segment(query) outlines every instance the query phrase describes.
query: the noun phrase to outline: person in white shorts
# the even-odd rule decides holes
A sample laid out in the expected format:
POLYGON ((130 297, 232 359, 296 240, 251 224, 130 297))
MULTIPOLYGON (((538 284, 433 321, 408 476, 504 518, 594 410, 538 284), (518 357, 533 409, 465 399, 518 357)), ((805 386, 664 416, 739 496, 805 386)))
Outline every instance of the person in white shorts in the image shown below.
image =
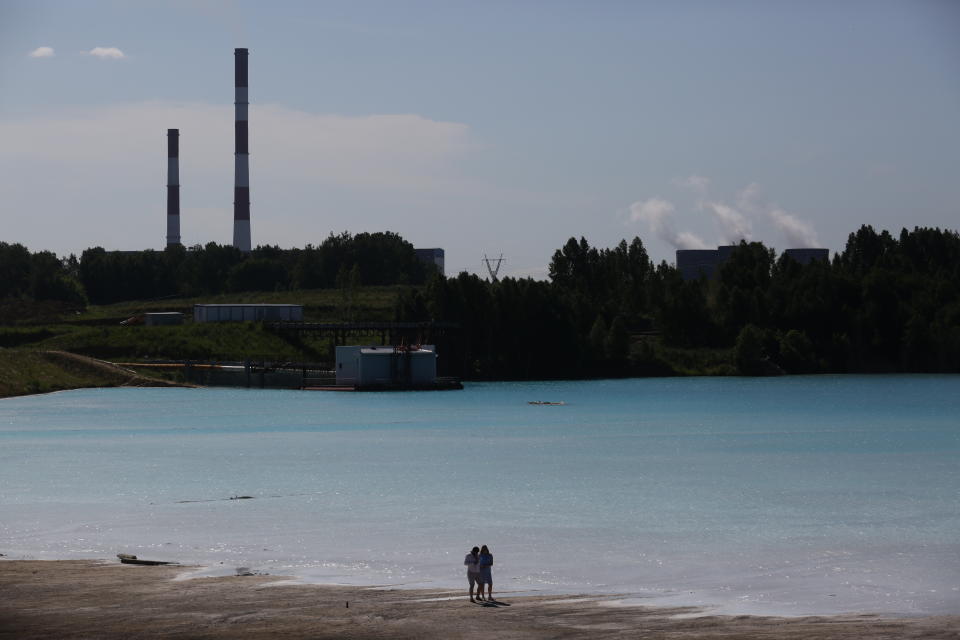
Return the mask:
POLYGON ((474 588, 476 585, 477 591, 477 597, 482 601, 482 586, 479 580, 480 575, 479 562, 479 548, 475 546, 465 557, 464 563, 467 567, 467 574, 469 589, 470 601, 475 603, 474 596, 474 588))

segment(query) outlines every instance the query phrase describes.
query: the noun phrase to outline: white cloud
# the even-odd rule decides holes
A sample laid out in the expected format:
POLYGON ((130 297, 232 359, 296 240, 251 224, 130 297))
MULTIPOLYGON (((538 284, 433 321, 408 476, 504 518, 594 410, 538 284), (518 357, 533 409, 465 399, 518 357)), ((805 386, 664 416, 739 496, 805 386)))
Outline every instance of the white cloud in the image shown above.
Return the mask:
MULTIPOLYGON (((97 245, 115 249, 136 249, 158 245, 163 237, 166 173, 166 129, 179 127, 182 233, 185 243, 227 242, 231 239, 234 157, 234 106, 151 102, 0 120, 0 193, 4 193, 6 211, 25 212, 17 225, 16 240, 38 250, 74 251, 97 245)), ((467 126, 458 122, 442 122, 411 114, 356 117, 310 113, 276 105, 253 105, 250 110, 251 190, 254 242, 296 246, 320 242, 332 231, 393 230, 410 239, 459 230, 469 237, 486 225, 482 216, 455 222, 452 212, 489 208, 489 185, 468 182, 459 171, 460 159, 479 147, 467 126)))
POLYGON ((675 207, 672 203, 658 197, 654 197, 642 202, 638 201, 630 205, 630 219, 636 222, 642 221, 647 222, 652 232, 678 249, 702 249, 707 248, 706 243, 696 235, 689 232, 677 232, 674 227, 672 219, 675 207))
POLYGON ((89 51, 88 54, 102 59, 121 59, 125 57, 125 55, 119 48, 113 47, 100 47, 98 46, 89 51))
POLYGON ((55 50, 51 47, 45 46, 41 46, 34 50, 29 53, 29 57, 36 58, 47 58, 55 56, 55 50))
MULTIPOLYGON (((411 114, 356 117, 308 113, 274 105, 266 105, 251 113, 250 136, 252 154, 275 156, 289 162, 285 175, 295 175, 312 181, 418 190, 434 188, 449 175, 443 168, 443 162, 452 154, 459 154, 471 146, 468 126, 459 123, 439 122, 411 114)), ((231 125, 228 135, 232 135, 232 109, 227 122, 231 125)))
POLYGON ((713 213, 720 227, 722 239, 728 244, 735 244, 743 240, 752 240, 752 224, 744 215, 730 206, 717 202, 708 202, 703 205, 713 213))
POLYGON ((769 212, 770 217, 773 219, 774 223, 783 234, 789 244, 788 248, 800 248, 819 247, 820 245, 816 232, 810 224, 805 222, 781 209, 775 208, 769 212))
MULTIPOLYGON (((358 117, 310 113, 276 105, 250 107, 251 162, 261 180, 268 174, 271 180, 348 184, 372 188, 430 189, 449 175, 442 170, 449 158, 473 147, 466 124, 434 121, 417 115, 377 115, 358 117)), ((151 103, 72 111, 71 115, 31 118, 0 123, 6 142, 0 153, 41 159, 50 166, 69 165, 80 171, 77 161, 116 168, 152 166, 158 157, 149 150, 159 143, 165 145, 167 128, 180 128, 181 161, 203 172, 233 172, 234 108, 228 105, 151 103)))

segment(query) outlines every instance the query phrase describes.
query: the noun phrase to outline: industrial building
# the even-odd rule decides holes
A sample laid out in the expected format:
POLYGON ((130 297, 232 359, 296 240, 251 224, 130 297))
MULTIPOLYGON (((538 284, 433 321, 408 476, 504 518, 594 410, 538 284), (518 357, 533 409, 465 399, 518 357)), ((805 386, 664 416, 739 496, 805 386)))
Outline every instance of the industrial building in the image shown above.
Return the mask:
MULTIPOLYGON (((714 249, 676 249, 676 266, 684 280, 690 280, 697 279, 703 276, 709 279, 713 278, 720 268, 731 256, 737 245, 724 245, 714 249)), ((788 256, 802 264, 808 264, 816 260, 829 261, 829 250, 825 248, 795 248, 785 250, 784 255, 788 256)))
POLYGON ((815 261, 829 262, 829 250, 825 248, 797 248, 793 249, 785 249, 784 254, 799 263, 805 265, 815 261))
POLYGON ((203 323, 216 322, 303 322, 303 305, 285 304, 194 304, 194 321, 203 323))
POLYGON ((444 249, 440 248, 416 248, 415 251, 417 257, 421 262, 435 266, 441 276, 445 275, 445 269, 444 265, 445 255, 444 249))
POLYGON ((433 345, 425 345, 418 347, 368 346, 336 346, 336 385, 341 386, 353 386, 357 388, 393 388, 397 387, 412 388, 426 388, 434 386, 437 381, 437 355, 433 345))
POLYGON ((676 265, 684 280, 696 279, 702 276, 712 278, 719 268, 731 255, 737 245, 724 245, 714 249, 677 249, 676 254, 676 265))

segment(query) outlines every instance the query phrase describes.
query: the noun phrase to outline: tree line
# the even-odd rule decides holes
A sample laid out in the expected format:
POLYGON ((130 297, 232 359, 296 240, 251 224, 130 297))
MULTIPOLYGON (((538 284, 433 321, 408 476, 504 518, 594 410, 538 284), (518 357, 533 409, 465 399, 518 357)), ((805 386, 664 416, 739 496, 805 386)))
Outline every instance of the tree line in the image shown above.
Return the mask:
POLYGON ((79 307, 128 300, 234 292, 324 288, 354 289, 360 285, 406 284, 395 304, 395 320, 460 324, 459 338, 442 345, 442 360, 450 373, 479 378, 535 378, 669 374, 677 372, 676 354, 693 361, 689 371, 742 374, 889 371, 960 372, 960 236, 954 231, 927 228, 903 229, 897 237, 865 225, 849 236, 844 249, 831 260, 803 265, 757 242, 742 242, 712 278, 684 280, 673 265, 652 263, 640 237, 611 248, 594 248, 583 238, 571 239, 551 256, 548 281, 508 278, 493 283, 467 272, 448 279, 418 260, 411 244, 392 232, 330 235, 321 245, 295 249, 260 247, 248 254, 217 244, 159 251, 109 252, 97 247, 63 260, 47 251, 31 253, 21 245, 0 242, 0 300, 52 300, 79 307), (724 354, 714 366, 703 363, 716 352, 724 354))
POLYGON ((639 237, 610 249, 591 247, 585 239, 572 239, 554 253, 549 268, 550 282, 508 278, 492 283, 467 273, 431 280, 424 289, 406 291, 397 302, 396 319, 450 321, 462 325, 462 336, 446 356, 468 377, 505 378, 580 377, 594 375, 660 375, 676 371, 663 350, 673 348, 703 353, 731 349, 732 362, 714 372, 748 374, 838 372, 960 372, 960 236, 954 231, 927 228, 903 229, 898 238, 865 225, 849 236, 845 248, 831 260, 802 264, 757 242, 741 242, 714 277, 685 281, 676 268, 664 262, 654 266, 639 237))
POLYGON ((329 288, 348 285, 422 284, 435 269, 417 259, 412 245, 393 232, 361 233, 355 235, 345 232, 338 235, 331 235, 318 246, 308 245, 302 249, 282 249, 272 246, 261 246, 246 254, 231 246, 212 243, 190 247, 174 246, 161 251, 107 251, 100 247, 87 249, 79 256, 59 259, 51 252, 30 253, 23 245, 0 243, 0 299, 56 300, 75 305, 100 304, 175 296, 190 297, 234 292, 329 288))

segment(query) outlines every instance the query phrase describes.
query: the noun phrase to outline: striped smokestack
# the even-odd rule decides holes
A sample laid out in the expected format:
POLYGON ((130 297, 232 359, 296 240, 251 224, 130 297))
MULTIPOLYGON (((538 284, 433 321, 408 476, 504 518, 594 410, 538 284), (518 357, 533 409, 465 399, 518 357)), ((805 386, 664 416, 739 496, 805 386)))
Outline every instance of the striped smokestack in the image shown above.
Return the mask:
POLYGON ((248 50, 244 48, 235 48, 235 170, 233 246, 248 253, 251 249, 249 180, 248 120, 248 50))
POLYGON ((180 231, 179 167, 179 146, 178 142, 179 134, 179 129, 168 129, 167 133, 168 149, 167 210, 167 247, 181 244, 180 231))

